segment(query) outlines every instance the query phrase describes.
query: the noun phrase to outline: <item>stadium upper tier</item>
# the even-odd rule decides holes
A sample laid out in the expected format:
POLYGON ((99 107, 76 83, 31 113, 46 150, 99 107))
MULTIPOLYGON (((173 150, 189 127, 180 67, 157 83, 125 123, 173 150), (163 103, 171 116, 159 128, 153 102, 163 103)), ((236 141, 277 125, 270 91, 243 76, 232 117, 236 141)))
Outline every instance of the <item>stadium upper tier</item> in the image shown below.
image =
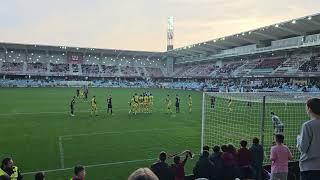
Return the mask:
POLYGON ((0 43, 0 75, 22 75, 49 76, 71 76, 104 77, 155 78, 167 77, 182 78, 203 78, 256 77, 309 77, 320 76, 320 14, 308 16, 280 23, 241 33, 212 40, 165 52, 153 52, 87 48, 56 46, 34 45, 22 44, 0 43))

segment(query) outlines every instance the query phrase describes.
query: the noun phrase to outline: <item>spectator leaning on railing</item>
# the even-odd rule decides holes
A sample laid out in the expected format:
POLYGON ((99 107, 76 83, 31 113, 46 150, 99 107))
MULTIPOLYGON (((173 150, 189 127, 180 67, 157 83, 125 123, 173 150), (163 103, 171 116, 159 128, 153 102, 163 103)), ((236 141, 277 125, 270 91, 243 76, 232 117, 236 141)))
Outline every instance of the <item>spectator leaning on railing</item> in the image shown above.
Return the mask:
POLYGON ((318 180, 320 176, 320 99, 314 98, 307 101, 306 106, 306 111, 310 118, 310 120, 304 123, 302 126, 300 135, 298 135, 297 140, 297 146, 300 152, 301 152, 300 161, 301 180, 318 180))

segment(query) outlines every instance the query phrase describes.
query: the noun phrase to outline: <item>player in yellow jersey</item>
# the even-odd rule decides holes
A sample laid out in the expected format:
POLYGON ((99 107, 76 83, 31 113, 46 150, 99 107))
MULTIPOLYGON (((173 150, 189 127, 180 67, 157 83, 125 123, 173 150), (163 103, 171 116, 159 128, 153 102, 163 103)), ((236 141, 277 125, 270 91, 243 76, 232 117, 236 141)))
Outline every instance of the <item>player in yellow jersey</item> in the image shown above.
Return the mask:
POLYGON ((166 101, 165 99, 167 113, 172 113, 172 102, 169 95, 167 95, 166 101))
POLYGON ((81 88, 79 98, 84 99, 84 92, 81 88))
POLYGON ((188 97, 188 101, 189 113, 193 112, 192 111, 192 98, 190 94, 188 97))
POLYGON ((134 98, 134 105, 133 109, 134 107, 134 111, 136 114, 139 110, 139 95, 138 97, 137 93, 135 93, 134 98))
POLYGON ((145 113, 148 113, 148 96, 145 94, 143 97, 143 108, 145 113))
POLYGON ((232 110, 232 105, 233 103, 231 97, 228 102, 228 106, 230 113, 232 110))
POLYGON ((136 114, 135 109, 135 105, 134 96, 130 99, 129 104, 130 111, 129 109, 129 114, 134 113, 132 114, 136 114))
POLYGON ((153 96, 151 93, 149 96, 149 109, 150 113, 152 113, 153 107, 153 96))
POLYGON ((94 95, 91 101, 91 115, 96 115, 97 116, 96 112, 97 114, 97 105, 95 96, 94 95))
POLYGON ((139 108, 139 112, 143 112, 143 97, 141 94, 139 97, 139 107, 138 110, 139 108))

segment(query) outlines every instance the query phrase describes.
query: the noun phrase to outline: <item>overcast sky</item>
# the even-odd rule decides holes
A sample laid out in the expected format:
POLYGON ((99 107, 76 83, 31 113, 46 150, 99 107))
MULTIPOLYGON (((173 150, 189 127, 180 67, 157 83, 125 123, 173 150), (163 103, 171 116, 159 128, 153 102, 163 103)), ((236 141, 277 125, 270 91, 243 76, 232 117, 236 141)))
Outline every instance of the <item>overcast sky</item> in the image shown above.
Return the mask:
POLYGON ((101 48, 159 51, 165 51, 166 47, 166 38, 167 18, 172 15, 175 20, 175 36, 174 43, 175 47, 179 47, 220 37, 287 20, 313 14, 319 12, 320 0, 198 0, 50 0, 1 0, 0 7, 0 42, 28 43, 101 48))

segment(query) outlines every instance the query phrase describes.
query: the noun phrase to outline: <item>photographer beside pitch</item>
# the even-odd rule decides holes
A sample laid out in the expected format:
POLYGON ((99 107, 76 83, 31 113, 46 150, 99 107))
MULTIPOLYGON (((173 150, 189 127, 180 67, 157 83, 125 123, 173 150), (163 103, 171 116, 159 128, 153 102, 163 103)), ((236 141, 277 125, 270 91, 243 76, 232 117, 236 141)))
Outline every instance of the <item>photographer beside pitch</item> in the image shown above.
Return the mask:
POLYGON ((320 98, 313 98, 308 100, 306 104, 306 111, 310 118, 310 120, 304 123, 302 126, 300 135, 297 136, 297 147, 301 153, 299 165, 300 167, 300 180, 319 180, 320 176, 320 98))

